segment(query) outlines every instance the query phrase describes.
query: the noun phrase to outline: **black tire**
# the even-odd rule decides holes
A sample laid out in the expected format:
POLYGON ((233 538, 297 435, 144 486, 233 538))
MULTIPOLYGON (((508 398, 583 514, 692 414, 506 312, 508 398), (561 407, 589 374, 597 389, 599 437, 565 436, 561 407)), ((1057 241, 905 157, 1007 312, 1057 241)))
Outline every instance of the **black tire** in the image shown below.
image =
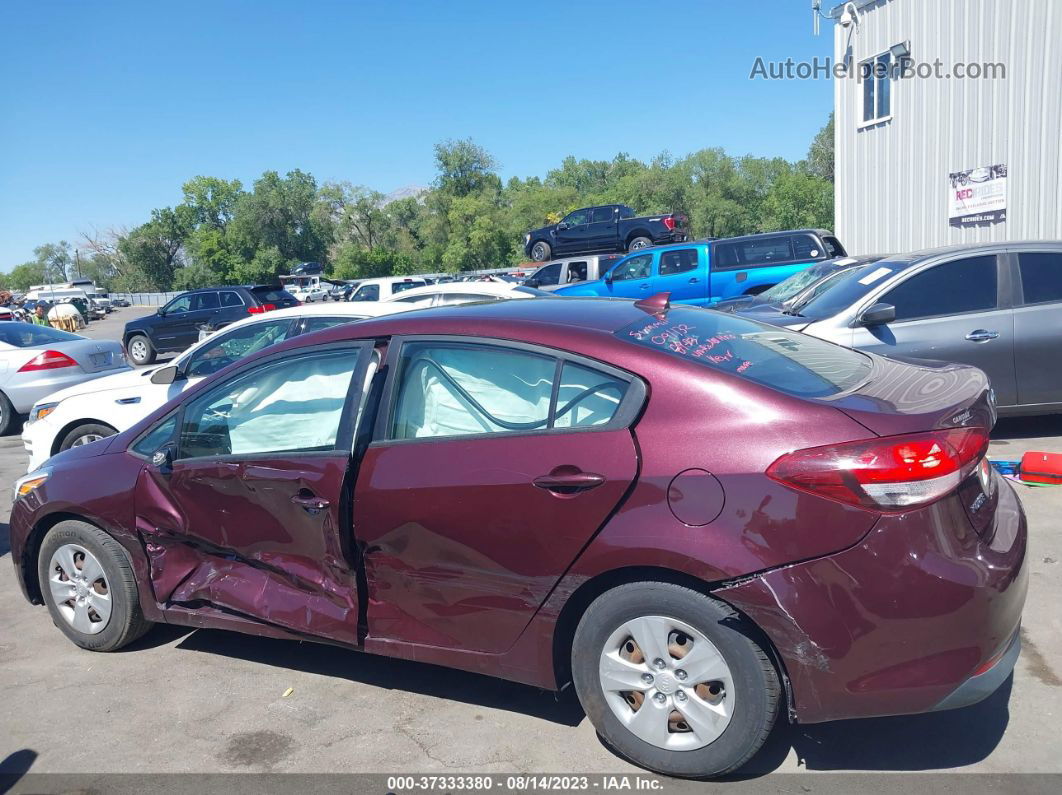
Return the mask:
POLYGON ((550 260, 552 253, 551 245, 545 241, 539 240, 532 245, 531 252, 531 257, 533 261, 541 262, 545 262, 550 260))
MULTIPOLYGON (((78 444, 84 437, 91 436, 97 436, 101 438, 105 438, 117 433, 116 429, 104 424, 96 423, 85 423, 70 430, 64 437, 59 447, 59 451, 65 451, 78 444)), ((88 441, 81 441, 80 444, 88 443, 88 441)))
POLYGON ((755 633, 730 606, 690 589, 669 583, 643 582, 619 586, 599 596, 582 616, 574 637, 572 652, 572 671, 575 688, 583 708, 605 743, 633 763, 666 775, 695 778, 719 776, 734 771, 750 759, 763 745, 777 718, 782 690, 778 674, 764 649, 753 639, 755 633), (599 676, 600 655, 613 632, 628 622, 644 616, 663 616, 683 622, 707 637, 725 660, 733 681, 735 707, 728 725, 713 742, 692 750, 673 750, 657 746, 638 737, 617 717, 604 695, 599 676))
POLYGON ((126 346, 131 360, 138 365, 147 365, 155 362, 157 355, 156 350, 147 336, 142 334, 135 334, 128 339, 126 346))
POLYGON ((631 239, 628 245, 628 252, 637 250, 649 247, 653 245, 652 241, 650 238, 643 236, 638 236, 631 239))
POLYGON ((10 401, 4 393, 0 391, 0 436, 8 434, 17 425, 18 415, 10 401))
POLYGON ((85 649, 102 652, 115 651, 142 636, 152 625, 142 614, 132 565, 123 547, 111 537, 94 526, 82 521, 69 520, 58 523, 46 535, 41 546, 38 559, 38 573, 41 591, 54 623, 72 642, 85 649), (104 628, 95 634, 80 632, 61 614, 49 584, 50 562, 54 553, 65 544, 75 544, 92 553, 101 565, 112 605, 111 613, 104 628))

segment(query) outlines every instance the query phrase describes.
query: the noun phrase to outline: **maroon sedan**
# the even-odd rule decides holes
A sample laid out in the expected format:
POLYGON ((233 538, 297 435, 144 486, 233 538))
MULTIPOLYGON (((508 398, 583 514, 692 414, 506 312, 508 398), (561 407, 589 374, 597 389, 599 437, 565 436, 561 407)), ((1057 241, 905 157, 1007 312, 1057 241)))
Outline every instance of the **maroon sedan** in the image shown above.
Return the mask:
POLYGON ((632 761, 657 771, 684 776, 717 775, 739 767, 761 746, 779 712, 801 722, 914 713, 969 705, 995 691, 1014 667, 1027 580, 1025 519, 1016 496, 983 457, 996 413, 986 377, 974 367, 931 363, 903 364, 715 311, 669 307, 663 295, 643 302, 548 299, 456 306, 344 325, 274 346, 208 378, 127 432, 60 454, 19 481, 11 522, 12 556, 24 591, 76 645, 101 652, 118 649, 158 622, 336 643, 369 652, 463 668, 555 690, 572 682, 589 718, 607 742, 632 761))

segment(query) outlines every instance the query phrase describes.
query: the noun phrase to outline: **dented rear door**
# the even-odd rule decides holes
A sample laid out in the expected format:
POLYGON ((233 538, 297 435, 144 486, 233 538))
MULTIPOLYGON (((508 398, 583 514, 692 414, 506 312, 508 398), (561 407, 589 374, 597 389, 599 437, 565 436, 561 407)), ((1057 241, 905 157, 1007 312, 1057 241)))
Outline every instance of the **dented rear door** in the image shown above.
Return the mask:
POLYGON ((215 610, 299 632, 350 643, 358 643, 358 603, 347 494, 352 442, 372 349, 362 344, 346 344, 295 352, 254 364, 199 393, 182 407, 175 435, 163 449, 172 461, 159 457, 142 470, 135 496, 137 526, 148 553, 155 599, 163 605, 215 610))

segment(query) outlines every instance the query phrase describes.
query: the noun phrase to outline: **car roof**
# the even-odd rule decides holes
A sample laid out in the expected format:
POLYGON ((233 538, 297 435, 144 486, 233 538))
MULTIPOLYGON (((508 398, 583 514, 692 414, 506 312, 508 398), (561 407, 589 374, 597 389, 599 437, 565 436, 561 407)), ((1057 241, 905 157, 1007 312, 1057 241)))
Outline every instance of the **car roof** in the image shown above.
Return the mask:
POLYGON ((360 281, 359 287, 365 285, 398 283, 407 281, 416 282, 424 282, 424 278, 419 276, 394 276, 390 277, 380 277, 364 279, 360 281))
POLYGON ((961 254, 978 254, 997 253, 1001 251, 1022 249, 1027 250, 1034 250, 1039 249, 1051 251, 1062 250, 1062 240, 1020 240, 971 244, 960 244, 922 249, 907 253, 885 257, 890 262, 902 263, 906 262, 912 264, 931 258, 961 254))
MULTIPOLYGON (((414 297, 441 294, 478 294, 486 296, 494 296, 513 297, 514 290, 521 285, 517 283, 500 281, 491 282, 456 282, 442 283, 407 289, 382 300, 381 303, 389 303, 398 302, 414 297)), ((531 295, 517 292, 514 297, 532 297, 531 295)))

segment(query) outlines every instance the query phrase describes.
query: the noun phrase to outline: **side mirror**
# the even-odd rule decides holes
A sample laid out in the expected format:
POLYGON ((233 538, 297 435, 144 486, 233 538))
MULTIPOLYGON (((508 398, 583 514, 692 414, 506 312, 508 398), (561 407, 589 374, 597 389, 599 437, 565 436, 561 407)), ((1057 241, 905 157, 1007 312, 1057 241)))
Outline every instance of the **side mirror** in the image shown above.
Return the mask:
POLYGON ((157 310, 156 314, 163 317, 166 315, 166 311, 163 307, 159 307, 157 310))
POLYGON ((559 230, 565 230, 569 228, 569 224, 563 221, 558 223, 557 228, 559 230))
POLYGON ((167 445, 158 450, 152 455, 151 464, 162 473, 168 474, 172 471, 173 455, 173 446, 167 445))
POLYGON ((611 269, 604 274, 603 279, 606 284, 611 285, 613 282, 613 275, 611 269))
POLYGON ((153 372, 150 378, 150 383, 158 385, 168 385, 173 383, 178 379, 179 373, 179 368, 175 365, 171 365, 160 368, 153 372))
POLYGON ((890 304, 880 302, 871 306, 860 315, 857 321, 860 325, 868 327, 883 325, 887 324, 895 320, 896 316, 896 311, 894 306, 890 304))

